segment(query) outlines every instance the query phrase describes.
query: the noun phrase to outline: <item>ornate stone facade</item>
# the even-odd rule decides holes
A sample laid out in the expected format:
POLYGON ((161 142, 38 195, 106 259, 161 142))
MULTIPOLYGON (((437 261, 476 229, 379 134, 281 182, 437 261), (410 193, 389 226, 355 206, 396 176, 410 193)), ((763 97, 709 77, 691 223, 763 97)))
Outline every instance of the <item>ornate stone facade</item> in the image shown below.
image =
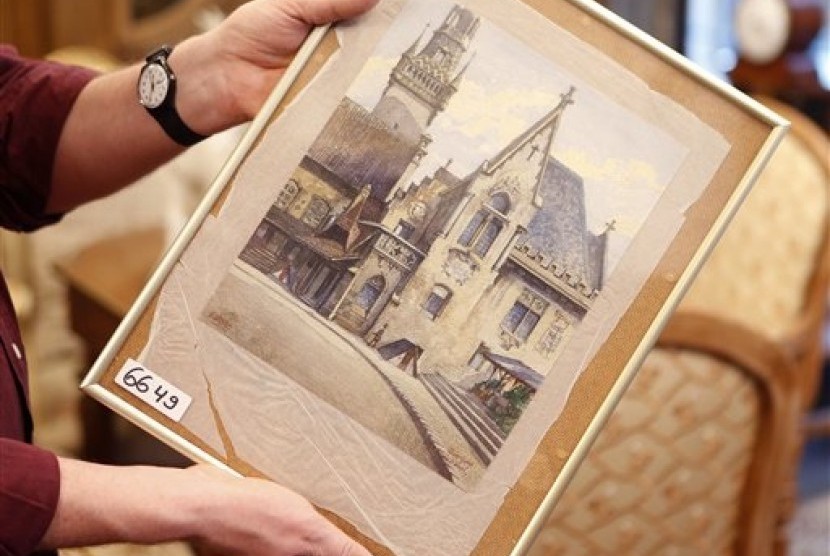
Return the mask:
POLYGON ((346 329, 383 346, 397 342, 411 347, 421 371, 438 373, 455 382, 472 384, 487 377, 495 364, 514 371, 534 390, 563 348, 575 324, 583 318, 601 286, 606 235, 595 236, 587 230, 583 180, 551 155, 557 131, 576 94, 572 87, 551 110, 468 176, 456 176, 447 165, 415 184, 408 182, 431 144, 428 127, 437 113, 447 108, 467 67, 461 67, 481 22, 469 10, 456 6, 422 47, 423 35, 402 55, 377 106, 371 112, 345 98, 288 183, 242 255, 242 259, 281 282, 299 298, 346 329))

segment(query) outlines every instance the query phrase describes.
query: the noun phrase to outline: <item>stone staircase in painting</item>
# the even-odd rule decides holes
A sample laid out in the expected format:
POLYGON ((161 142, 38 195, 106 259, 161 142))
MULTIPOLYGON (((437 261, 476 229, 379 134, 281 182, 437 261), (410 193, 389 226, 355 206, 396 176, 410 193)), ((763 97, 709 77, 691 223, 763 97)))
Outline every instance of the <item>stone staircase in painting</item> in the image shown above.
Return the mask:
POLYGON ((469 393, 454 385, 438 373, 422 373, 419 378, 427 390, 434 398, 453 424, 460 432, 480 459, 488 466, 500 449, 505 439, 504 433, 498 426, 487 414, 486 410, 479 400, 469 393))
POLYGON ((271 252, 263 247, 249 246, 241 252, 239 259, 252 266, 264 274, 270 274, 277 265, 277 259, 271 252))

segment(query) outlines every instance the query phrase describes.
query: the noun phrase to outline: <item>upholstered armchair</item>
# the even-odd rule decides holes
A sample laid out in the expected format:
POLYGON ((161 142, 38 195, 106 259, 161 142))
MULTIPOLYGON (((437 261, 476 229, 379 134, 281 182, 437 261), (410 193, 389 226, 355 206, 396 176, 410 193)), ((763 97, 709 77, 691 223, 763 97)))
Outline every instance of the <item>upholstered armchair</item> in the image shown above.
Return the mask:
POLYGON ((820 129, 785 105, 763 100, 793 122, 792 129, 701 272, 571 482, 532 549, 531 556, 578 555, 780 555, 787 552, 787 525, 794 508, 796 471, 802 443, 800 423, 817 387, 822 349, 820 334, 826 306, 830 265, 830 142, 820 129))

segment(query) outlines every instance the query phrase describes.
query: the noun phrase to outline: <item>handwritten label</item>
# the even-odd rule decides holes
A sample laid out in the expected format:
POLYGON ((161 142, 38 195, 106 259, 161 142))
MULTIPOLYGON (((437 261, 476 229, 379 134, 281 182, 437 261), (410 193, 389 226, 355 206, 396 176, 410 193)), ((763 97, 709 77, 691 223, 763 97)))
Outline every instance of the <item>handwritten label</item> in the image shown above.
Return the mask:
POLYGON ((139 363, 129 358, 125 364, 116 376, 115 382, 124 389, 148 404, 152 407, 177 423, 181 420, 192 401, 191 397, 139 363))

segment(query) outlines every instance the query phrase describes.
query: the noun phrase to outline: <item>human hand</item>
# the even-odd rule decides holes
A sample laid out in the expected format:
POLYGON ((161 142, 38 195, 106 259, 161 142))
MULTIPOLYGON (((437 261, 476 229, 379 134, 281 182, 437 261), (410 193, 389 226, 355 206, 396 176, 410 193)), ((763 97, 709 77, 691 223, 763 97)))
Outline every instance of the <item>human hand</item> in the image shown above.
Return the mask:
MULTIPOLYGON (((195 127, 204 132, 213 132, 254 117, 291 61, 313 26, 320 25, 357 16, 374 6, 378 0, 252 0, 237 9, 215 29, 182 44, 180 52, 174 51, 173 67, 177 67, 176 56, 186 64, 193 64, 197 59, 202 70, 209 69, 211 76, 209 88, 204 86, 208 79, 193 80, 188 83, 185 79, 180 80, 180 86, 199 86, 210 92, 214 110, 192 115, 191 119, 214 115, 213 120, 205 124, 197 123, 195 127)), ((196 97, 185 93, 178 96, 184 99, 196 97)))
POLYGON ((252 478, 238 479, 210 467, 199 465, 186 470, 205 486, 206 495, 202 519, 204 526, 195 544, 200 556, 371 556, 369 552, 343 533, 316 511, 309 502, 297 494, 272 482, 252 478))
POLYGON ((322 516, 301 496, 272 482, 251 478, 237 478, 203 464, 185 469, 144 466, 106 466, 59 457, 60 494, 55 514, 38 548, 44 550, 116 543, 153 544, 175 541, 188 541, 194 544, 207 556, 371 556, 369 552, 347 536, 322 516))

